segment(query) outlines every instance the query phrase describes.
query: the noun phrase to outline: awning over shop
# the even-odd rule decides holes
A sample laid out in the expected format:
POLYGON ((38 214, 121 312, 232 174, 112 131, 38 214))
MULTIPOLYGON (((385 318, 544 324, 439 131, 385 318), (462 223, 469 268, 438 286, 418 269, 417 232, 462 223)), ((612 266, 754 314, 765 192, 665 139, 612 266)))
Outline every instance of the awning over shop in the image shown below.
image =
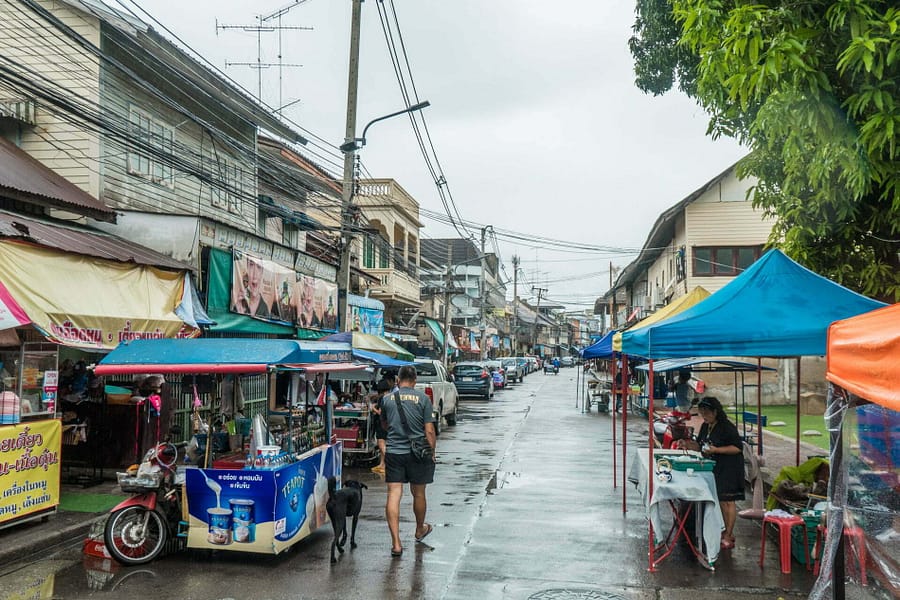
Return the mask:
POLYGON ((351 294, 347 294, 347 302, 349 305, 364 308, 383 311, 385 310, 385 306, 383 302, 374 298, 367 297, 351 294))
POLYGON ((399 367, 413 364, 413 362, 393 358, 380 353, 357 349, 353 349, 352 354, 354 358, 364 361, 378 367, 399 367))
POLYGON ((395 358, 403 360, 414 360, 414 355, 391 341, 383 338, 358 332, 344 332, 326 336, 322 341, 348 343, 354 348, 380 353, 395 358))
POLYGON ((878 404, 894 411, 900 411, 900 304, 896 304, 834 323, 828 329, 826 378, 833 383, 864 399, 878 404))
POLYGON ((613 354, 613 342, 614 336, 618 333, 617 330, 611 330, 599 340, 586 348, 581 353, 582 357, 586 359, 607 358, 611 358, 613 354))
POLYGON ((0 241, 0 277, 9 295, 21 308, 35 327, 51 341, 69 346, 94 349, 112 349, 123 341, 147 338, 190 337, 199 333, 198 329, 178 317, 176 309, 195 323, 208 319, 200 307, 194 304, 194 292, 186 271, 175 272, 144 265, 100 259, 14 241, 0 241))
POLYGON ((426 317, 424 320, 427 328, 428 328, 437 343, 437 345, 443 348, 444 340, 444 333, 440 324, 437 320, 426 317))
POLYGON ((199 338, 189 340, 169 339, 137 340, 120 345, 100 361, 94 372, 98 375, 149 373, 239 373, 265 372, 272 365, 298 365, 313 363, 350 362, 351 350, 348 344, 272 339, 247 339, 199 338))

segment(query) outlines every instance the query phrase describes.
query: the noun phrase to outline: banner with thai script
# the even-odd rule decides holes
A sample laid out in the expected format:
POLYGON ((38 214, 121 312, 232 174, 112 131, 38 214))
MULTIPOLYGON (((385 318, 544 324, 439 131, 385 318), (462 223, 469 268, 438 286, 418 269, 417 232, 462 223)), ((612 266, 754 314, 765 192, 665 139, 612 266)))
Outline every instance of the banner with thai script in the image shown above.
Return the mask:
POLYGON ((232 312, 271 322, 294 325, 304 328, 332 331, 337 330, 337 284, 298 273, 273 261, 267 260, 236 249, 233 253, 231 307, 232 312))
POLYGON ((185 286, 185 272, 166 271, 153 267, 77 255, 23 243, 0 241, 0 278, 5 287, 34 325, 51 341, 69 346, 91 349, 113 349, 121 342, 135 339, 189 337, 199 334, 197 330, 185 324, 173 311, 183 301, 185 286))
POLYGON ((0 427, 0 523, 54 507, 59 504, 60 458, 61 444, 61 422, 57 420, 45 420, 0 427))

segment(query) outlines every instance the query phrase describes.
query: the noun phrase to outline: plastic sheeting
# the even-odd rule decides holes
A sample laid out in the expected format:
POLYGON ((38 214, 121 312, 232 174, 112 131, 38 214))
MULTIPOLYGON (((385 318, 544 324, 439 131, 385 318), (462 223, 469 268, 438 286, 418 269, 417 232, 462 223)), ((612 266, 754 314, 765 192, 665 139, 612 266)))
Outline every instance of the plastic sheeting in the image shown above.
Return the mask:
POLYGON ((649 358, 673 358, 695 356, 771 357, 826 355, 826 329, 836 320, 849 318, 884 306, 884 304, 851 291, 799 265, 778 250, 770 250, 740 275, 708 298, 679 314, 653 325, 623 333, 622 353, 649 358))

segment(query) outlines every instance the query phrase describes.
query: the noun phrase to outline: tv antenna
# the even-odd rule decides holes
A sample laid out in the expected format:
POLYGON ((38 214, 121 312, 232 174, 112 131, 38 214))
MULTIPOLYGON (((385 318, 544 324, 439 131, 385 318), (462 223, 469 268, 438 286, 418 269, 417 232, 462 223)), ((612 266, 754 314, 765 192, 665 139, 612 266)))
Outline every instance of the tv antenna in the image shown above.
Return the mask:
POLYGON ((257 62, 232 62, 226 60, 225 64, 226 68, 234 66, 246 66, 257 71, 257 100, 262 104, 262 70, 273 67, 278 67, 279 92, 277 112, 280 116, 282 110, 286 107, 298 103, 299 99, 284 104, 282 95, 283 85, 283 68, 289 68, 302 67, 302 64, 288 63, 283 62, 282 43, 282 32, 286 30, 312 30, 313 27, 282 25, 282 17, 294 8, 310 0, 296 0, 266 15, 258 15, 256 25, 231 25, 219 24, 217 20, 215 25, 217 37, 220 30, 240 30, 257 34, 257 62), (270 33, 278 31, 278 54, 276 63, 262 62, 262 33, 270 33))

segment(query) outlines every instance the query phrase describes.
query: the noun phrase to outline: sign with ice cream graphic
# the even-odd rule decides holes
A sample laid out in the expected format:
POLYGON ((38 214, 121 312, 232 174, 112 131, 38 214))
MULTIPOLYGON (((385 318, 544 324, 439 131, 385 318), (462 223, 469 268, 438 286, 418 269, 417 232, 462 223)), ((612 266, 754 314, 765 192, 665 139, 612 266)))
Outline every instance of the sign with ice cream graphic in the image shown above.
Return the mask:
POLYGON ((259 468, 238 470, 224 469, 188 469, 185 482, 189 517, 188 547, 275 554, 279 553, 328 522, 325 506, 328 499, 327 478, 341 476, 341 444, 331 446, 322 446, 306 454, 299 461, 274 468, 259 468))

